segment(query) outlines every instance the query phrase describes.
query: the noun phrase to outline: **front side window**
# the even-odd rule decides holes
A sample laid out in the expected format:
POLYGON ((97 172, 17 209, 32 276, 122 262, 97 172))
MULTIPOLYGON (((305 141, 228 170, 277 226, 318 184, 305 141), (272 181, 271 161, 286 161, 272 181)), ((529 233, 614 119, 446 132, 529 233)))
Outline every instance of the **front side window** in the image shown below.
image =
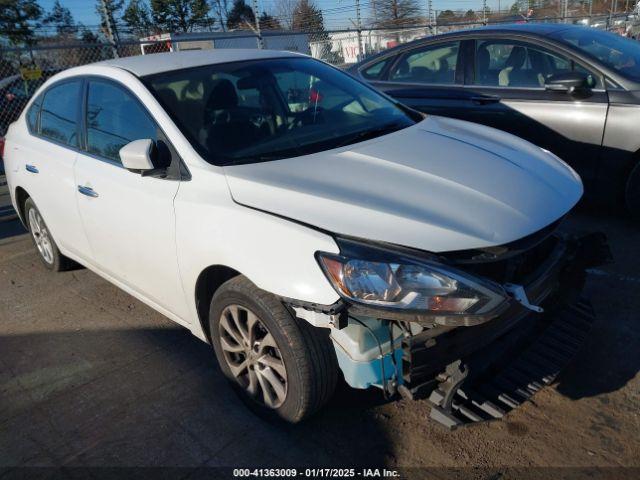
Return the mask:
POLYGON ((70 81, 58 85, 54 85, 45 92, 40 117, 40 132, 42 136, 72 147, 78 147, 78 119, 81 85, 81 81, 70 81))
POLYGON ((394 67, 389 76, 389 81, 399 82, 437 84, 449 85, 450 84, 455 84, 455 75, 460 44, 460 42, 456 41, 443 44, 433 45, 415 50, 402 58, 394 67))
POLYGON ((106 158, 113 161, 120 162, 119 151, 122 147, 134 140, 145 139, 157 140, 157 127, 137 100, 129 93, 122 88, 110 83, 98 81, 90 81, 88 86, 86 119, 87 125, 87 151, 92 154, 106 158))
POLYGON ((258 162, 309 154, 361 141, 412 125, 415 121, 394 103, 349 75, 313 59, 301 58, 286 58, 212 65, 168 72, 151 76, 144 79, 148 87, 158 98, 193 145, 207 161, 217 165, 258 162))
POLYGON ((483 40, 476 43, 476 59, 474 84, 478 85, 496 87, 531 88, 543 88, 547 79, 554 75, 576 71, 585 74, 589 79, 592 88, 597 87, 599 82, 595 76, 570 59, 537 47, 524 43, 506 40, 483 40))

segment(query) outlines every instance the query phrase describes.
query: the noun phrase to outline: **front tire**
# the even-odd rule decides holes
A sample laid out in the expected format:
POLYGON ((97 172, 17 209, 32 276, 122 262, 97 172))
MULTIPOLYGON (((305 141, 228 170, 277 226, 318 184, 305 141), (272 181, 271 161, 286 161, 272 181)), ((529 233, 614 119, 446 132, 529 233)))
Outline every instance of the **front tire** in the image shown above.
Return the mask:
POLYGON ((31 198, 27 198, 25 202, 24 212, 27 225, 32 239, 44 266, 50 270, 59 272, 69 269, 74 264, 71 260, 61 254, 43 218, 35 204, 31 198))
POLYGON ((279 417, 287 422, 296 423, 313 414, 329 400, 336 386, 338 369, 335 353, 327 330, 315 328, 303 321, 295 319, 277 297, 260 289, 243 276, 237 276, 223 284, 216 292, 211 302, 209 319, 212 344, 222 371, 249 406, 263 415, 279 417))

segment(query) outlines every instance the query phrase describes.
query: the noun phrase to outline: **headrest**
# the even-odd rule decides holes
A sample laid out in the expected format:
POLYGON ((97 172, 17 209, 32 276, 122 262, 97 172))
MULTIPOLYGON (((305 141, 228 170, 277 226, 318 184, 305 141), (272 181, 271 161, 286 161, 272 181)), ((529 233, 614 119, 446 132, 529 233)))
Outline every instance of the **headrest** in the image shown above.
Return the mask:
POLYGON ((238 103, 238 98, 236 90, 231 81, 227 79, 219 79, 212 89, 207 101, 206 110, 222 110, 237 107, 238 103))
POLYGON ((484 44, 478 48, 476 55, 477 68, 482 71, 488 71, 490 64, 490 55, 488 50, 484 44))
POLYGON ((514 46, 506 62, 506 67, 512 67, 515 69, 519 69, 524 65, 526 58, 526 51, 524 47, 520 46, 514 46))

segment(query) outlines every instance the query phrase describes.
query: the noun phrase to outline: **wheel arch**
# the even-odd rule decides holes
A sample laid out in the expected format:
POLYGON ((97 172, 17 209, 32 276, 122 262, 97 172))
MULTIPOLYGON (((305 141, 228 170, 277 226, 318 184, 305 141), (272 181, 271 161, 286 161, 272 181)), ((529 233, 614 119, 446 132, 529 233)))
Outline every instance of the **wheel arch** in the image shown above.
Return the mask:
POLYGON ((239 271, 225 265, 210 265, 203 270, 198 276, 196 282, 194 296, 197 314, 202 329, 208 341, 211 342, 211 333, 209 327, 209 314, 210 304, 213 297, 218 288, 227 281, 241 274, 239 271))
POLYGON ((25 206, 26 200, 31 197, 26 190, 20 186, 17 186, 15 190, 15 198, 17 209, 18 216, 24 227, 28 230, 28 226, 25 215, 25 206))

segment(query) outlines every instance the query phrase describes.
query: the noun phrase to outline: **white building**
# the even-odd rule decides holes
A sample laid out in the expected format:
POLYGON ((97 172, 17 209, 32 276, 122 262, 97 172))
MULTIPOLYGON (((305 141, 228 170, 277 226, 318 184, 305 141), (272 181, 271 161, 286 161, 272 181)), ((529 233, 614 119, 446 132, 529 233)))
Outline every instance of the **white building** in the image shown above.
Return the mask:
MULTIPOLYGON (((252 31, 232 31, 229 32, 168 33, 140 38, 142 54, 172 51, 201 50, 220 48, 258 48, 258 38, 252 31)), ((262 32, 264 49, 293 51, 307 54, 311 53, 309 46, 309 38, 307 33, 271 31, 262 32)))

